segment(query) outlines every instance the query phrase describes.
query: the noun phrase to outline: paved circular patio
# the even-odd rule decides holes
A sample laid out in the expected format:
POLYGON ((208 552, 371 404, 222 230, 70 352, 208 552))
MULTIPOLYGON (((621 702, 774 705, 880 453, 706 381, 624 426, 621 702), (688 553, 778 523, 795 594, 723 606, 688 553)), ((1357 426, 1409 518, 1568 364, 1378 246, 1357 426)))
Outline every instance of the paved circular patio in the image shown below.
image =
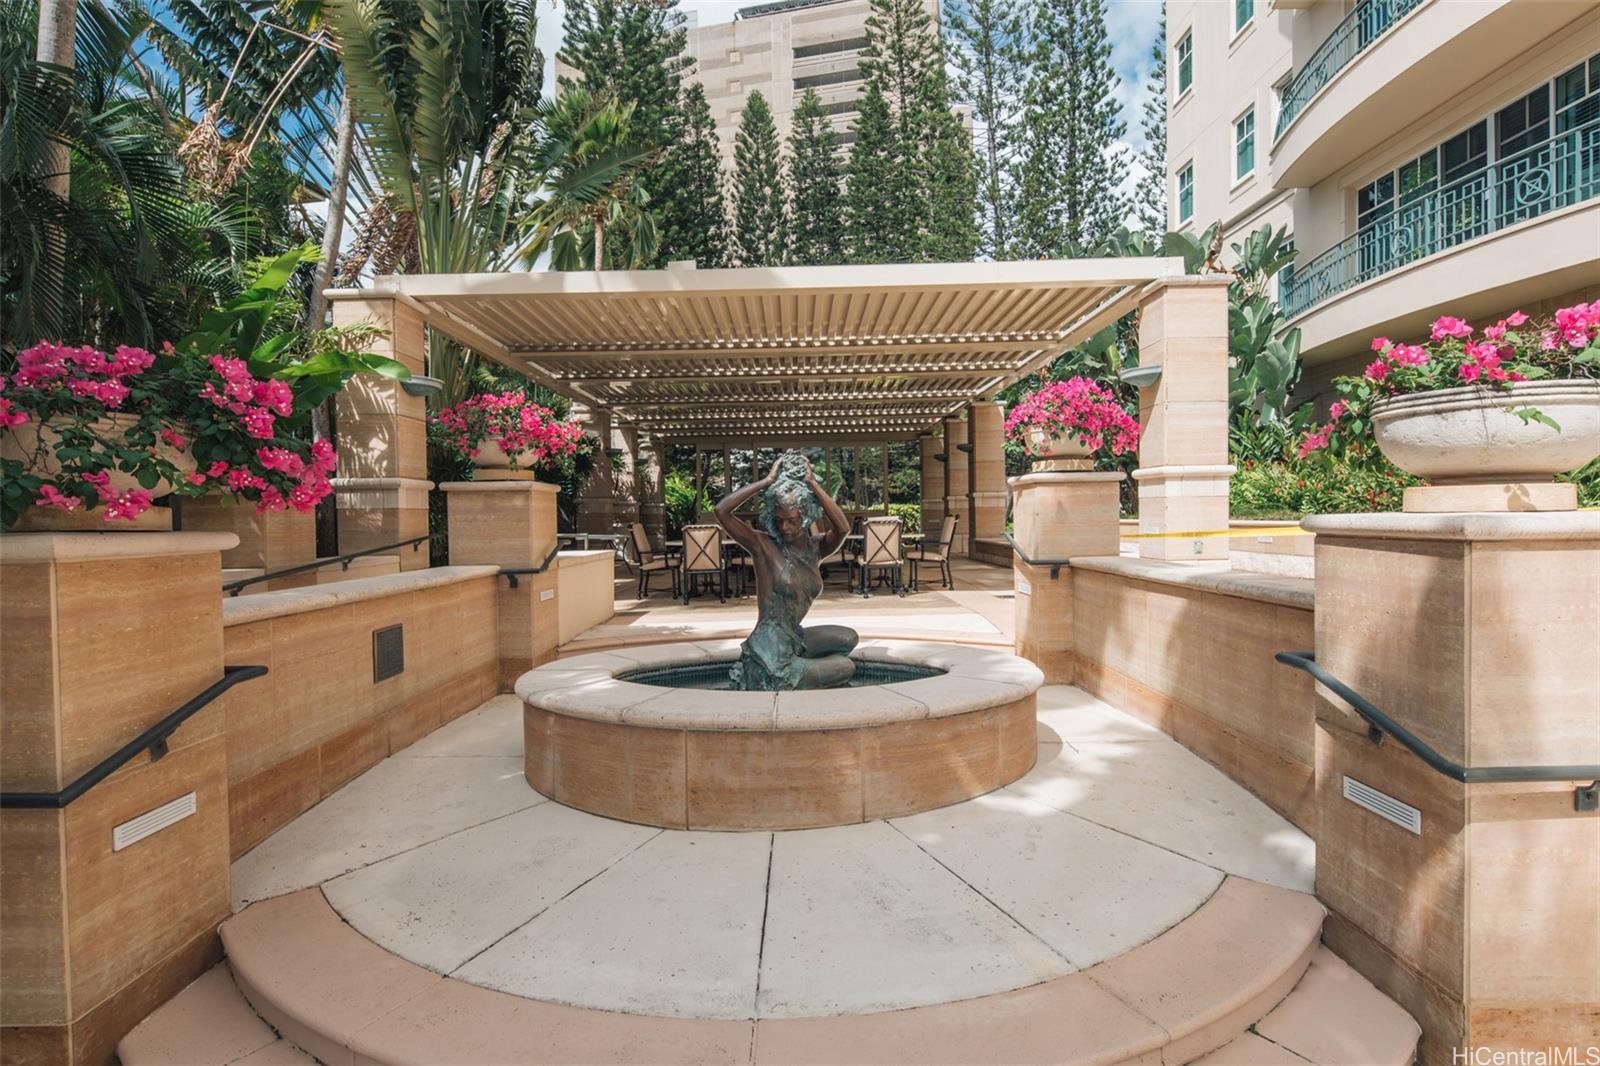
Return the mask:
POLYGON ((317 884, 347 923, 382 947, 431 971, 531 999, 635 1014, 713 1019, 818 1017, 868 1013, 961 1000, 1031 986, 1111 960, 1178 924, 1204 904, 1230 874, 1302 891, 1311 890, 1313 851, 1308 838, 1171 739, 1067 686, 1041 690, 1039 765, 1015 784, 975 800, 913 816, 827 829, 782 832, 712 833, 660 830, 594 817, 543 799, 522 778, 521 704, 501 696, 378 766, 284 828, 234 865, 235 906, 317 884))

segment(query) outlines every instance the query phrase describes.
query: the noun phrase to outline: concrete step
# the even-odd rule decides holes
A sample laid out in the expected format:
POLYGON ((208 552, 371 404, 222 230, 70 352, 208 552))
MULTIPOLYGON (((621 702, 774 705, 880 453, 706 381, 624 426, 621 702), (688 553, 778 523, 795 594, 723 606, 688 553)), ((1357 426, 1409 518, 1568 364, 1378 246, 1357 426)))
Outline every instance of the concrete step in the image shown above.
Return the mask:
POLYGON ((122 1066, 315 1066, 313 1059, 284 1040, 257 1015, 238 990, 226 962, 212 968, 138 1025, 119 1042, 117 1050, 122 1066))
POLYGON ((372 943, 341 920, 316 888, 256 903, 225 923, 221 933, 229 958, 140 1025, 118 1048, 125 1065, 310 1062, 300 1049, 329 1066, 352 1064, 555 1063, 572 1061, 733 1063, 1026 1062, 1197 1064, 1212 1066, 1310 1062, 1330 1066, 1402 1066, 1413 1059, 1418 1031, 1410 1017, 1319 944, 1323 909, 1311 896, 1232 877, 1203 905, 1163 935, 1099 966, 1013 992, 906 1010, 842 1017, 716 1021, 627 1015, 530 1000, 467 984, 411 964, 372 943))

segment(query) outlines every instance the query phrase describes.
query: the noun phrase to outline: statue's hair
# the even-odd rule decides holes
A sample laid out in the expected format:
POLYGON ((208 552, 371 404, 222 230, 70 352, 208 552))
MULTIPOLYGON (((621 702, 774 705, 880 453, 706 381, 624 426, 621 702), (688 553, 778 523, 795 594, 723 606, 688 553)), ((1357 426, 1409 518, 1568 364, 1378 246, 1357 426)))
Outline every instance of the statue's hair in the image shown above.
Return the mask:
POLYGON ((823 517, 822 506, 816 495, 805 483, 806 465, 804 458, 799 453, 791 451, 783 455, 777 478, 773 484, 763 492, 758 520, 760 527, 776 540, 781 540, 777 527, 777 514, 779 510, 793 508, 799 512, 803 527, 808 528, 823 517))

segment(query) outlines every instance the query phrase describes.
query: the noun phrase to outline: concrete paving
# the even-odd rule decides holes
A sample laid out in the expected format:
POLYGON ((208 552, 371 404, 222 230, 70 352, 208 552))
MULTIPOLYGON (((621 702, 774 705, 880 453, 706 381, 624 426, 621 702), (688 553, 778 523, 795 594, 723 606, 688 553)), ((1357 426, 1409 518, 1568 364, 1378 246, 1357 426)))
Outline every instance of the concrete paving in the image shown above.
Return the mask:
POLYGON ((1039 694, 1039 765, 1013 786, 962 804, 888 822, 797 832, 693 833, 654 830, 587 815, 544 800, 522 779, 520 705, 498 696, 353 781, 235 862, 235 906, 317 884, 350 926, 381 946, 436 972, 520 996, 608 1011, 703 1019, 835 1017, 956 1001, 1037 985, 1147 944, 1202 906, 1229 873, 1309 892, 1313 854, 1310 839, 1170 738, 1069 686, 1047 686, 1039 694))

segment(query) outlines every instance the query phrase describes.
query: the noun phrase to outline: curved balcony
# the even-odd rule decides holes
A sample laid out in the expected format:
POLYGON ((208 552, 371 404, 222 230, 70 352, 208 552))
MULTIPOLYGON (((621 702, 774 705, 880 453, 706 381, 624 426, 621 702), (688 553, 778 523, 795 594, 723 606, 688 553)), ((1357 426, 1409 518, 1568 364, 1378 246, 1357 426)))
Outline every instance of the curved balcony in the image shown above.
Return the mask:
POLYGON ((1403 204, 1382 223, 1366 228, 1297 267, 1281 298, 1289 323, 1302 328, 1302 351, 1309 360, 1346 354, 1346 345, 1385 331, 1404 337, 1442 310, 1465 315, 1503 312, 1514 302, 1537 299, 1600 281, 1600 120, 1581 126, 1403 204))
POLYGON ((1481 0, 1470 4, 1441 0, 1366 0, 1336 28, 1295 76, 1285 93, 1268 165, 1275 188, 1309 187, 1403 132, 1408 127, 1479 84, 1486 70, 1498 70, 1575 19, 1593 11, 1593 4, 1576 0, 1481 0))

